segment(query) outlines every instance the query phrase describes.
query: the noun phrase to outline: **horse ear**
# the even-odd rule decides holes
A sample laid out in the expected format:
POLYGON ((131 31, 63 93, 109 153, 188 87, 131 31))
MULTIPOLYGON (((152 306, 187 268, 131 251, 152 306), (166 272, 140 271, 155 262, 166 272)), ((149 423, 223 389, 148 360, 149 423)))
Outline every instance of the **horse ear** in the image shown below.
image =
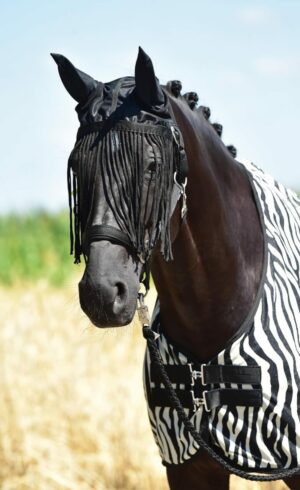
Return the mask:
POLYGON ((97 81, 85 73, 76 68, 67 58, 62 55, 58 54, 51 53, 51 55, 57 64, 60 77, 66 89, 69 93, 78 103, 80 102, 82 103, 86 101, 90 93, 95 89, 97 85, 97 81))
POLYGON ((139 99, 148 107, 152 107, 166 104, 165 103, 165 97, 163 92, 155 75, 155 74, 152 62, 149 56, 145 53, 141 47, 139 47, 139 50, 135 68, 136 93, 139 99))

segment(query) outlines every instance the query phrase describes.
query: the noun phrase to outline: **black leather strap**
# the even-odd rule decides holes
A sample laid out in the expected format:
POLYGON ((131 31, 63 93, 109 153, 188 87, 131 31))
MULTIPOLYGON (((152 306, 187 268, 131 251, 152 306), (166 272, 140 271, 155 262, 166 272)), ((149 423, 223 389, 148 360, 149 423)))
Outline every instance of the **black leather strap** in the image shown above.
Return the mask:
POLYGON ((219 365, 203 365, 204 383, 207 384, 233 383, 242 384, 248 384, 255 385, 261 383, 261 368, 258 366, 249 366, 219 365))
MULTIPOLYGON (((192 380, 191 375, 191 371, 188 365, 181 366, 177 365, 166 365, 164 366, 169 378, 172 383, 190 385, 192 380)), ((155 366, 151 364, 150 371, 150 376, 154 383, 159 378, 158 374, 156 372, 156 368, 155 366)))
POLYGON ((231 407, 241 406, 248 407, 260 407, 262 404, 262 389, 215 389, 217 390, 205 391, 206 404, 209 410, 225 405, 231 407))
MULTIPOLYGON (((260 385, 261 381, 261 368, 258 366, 245 366, 223 365, 199 365, 197 366, 188 364, 186 365, 165 365, 165 369, 171 382, 181 384, 191 384, 192 376, 193 371, 195 374, 195 378, 200 378, 203 385, 210 384, 232 383, 243 384, 260 385), (203 380, 201 377, 203 374, 203 380)), ((151 367, 151 377, 154 381, 156 377, 155 368, 151 367)))
POLYGON ((92 225, 89 229, 85 237, 85 246, 89 246, 91 242, 105 240, 122 245, 133 252, 135 249, 132 244, 129 238, 125 233, 118 229, 108 225, 92 225))
MULTIPOLYGON (((207 391, 203 391, 201 398, 195 398, 194 394, 192 390, 182 390, 178 389, 175 390, 176 394, 184 408, 195 410, 196 409, 203 405, 207 411, 223 406, 234 408, 238 406, 249 407, 260 407, 262 404, 262 389, 219 389, 207 391)), ((170 407, 170 398, 165 389, 161 388, 152 388, 149 395, 149 403, 151 407, 170 407)))
MULTIPOLYGON (((148 402, 151 408, 160 407, 170 407, 170 399, 165 389, 161 388, 152 388, 149 394, 148 402)), ((185 390, 179 390, 175 390, 176 394, 184 408, 188 408, 194 410, 195 407, 193 399, 193 395, 191 391, 185 390)))

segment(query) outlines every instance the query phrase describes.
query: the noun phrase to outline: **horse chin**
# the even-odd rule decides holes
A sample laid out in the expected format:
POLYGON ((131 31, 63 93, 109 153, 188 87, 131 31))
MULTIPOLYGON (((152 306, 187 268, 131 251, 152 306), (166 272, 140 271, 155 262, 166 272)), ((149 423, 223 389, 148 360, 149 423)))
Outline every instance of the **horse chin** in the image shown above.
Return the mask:
POLYGON ((133 305, 128 306, 128 311, 124 311, 121 315, 115 316, 114 317, 106 315, 105 313, 100 311, 93 317, 89 315, 88 316, 92 324, 98 328, 117 328, 129 325, 133 320, 136 309, 136 300, 133 305))
POLYGON ((130 324, 132 321, 136 310, 137 302, 137 296, 138 288, 126 293, 126 300, 122 297, 121 302, 119 296, 115 296, 112 301, 104 303, 103 298, 93 291, 86 293, 87 287, 83 280, 79 284, 79 295, 81 308, 95 326, 99 328, 121 327, 130 324))

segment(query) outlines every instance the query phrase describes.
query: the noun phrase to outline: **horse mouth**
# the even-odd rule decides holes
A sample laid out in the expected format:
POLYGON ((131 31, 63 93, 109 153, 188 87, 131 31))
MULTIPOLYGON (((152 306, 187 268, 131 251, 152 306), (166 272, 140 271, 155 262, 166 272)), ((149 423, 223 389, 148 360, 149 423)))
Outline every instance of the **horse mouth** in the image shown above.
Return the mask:
POLYGON ((132 321, 134 316, 134 312, 133 315, 131 314, 122 315, 118 318, 114 318, 108 317, 104 318, 101 314, 101 317, 97 316, 94 317, 90 315, 87 315, 92 324, 96 327, 101 329, 106 328, 117 328, 129 325, 132 321))
POLYGON ((103 328, 120 327, 125 326, 131 323, 133 319, 136 310, 137 302, 136 296, 134 297, 127 297, 125 302, 119 302, 115 299, 104 303, 103 299, 96 295, 87 295, 83 293, 82 283, 79 283, 79 296, 81 309, 87 316, 93 325, 99 328, 103 328))

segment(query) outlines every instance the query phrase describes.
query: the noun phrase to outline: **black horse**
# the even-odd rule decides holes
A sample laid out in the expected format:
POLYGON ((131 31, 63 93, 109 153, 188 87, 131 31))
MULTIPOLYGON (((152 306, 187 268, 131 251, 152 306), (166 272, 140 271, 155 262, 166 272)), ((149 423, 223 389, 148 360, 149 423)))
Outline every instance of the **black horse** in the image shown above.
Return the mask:
MULTIPOLYGON (((269 355, 275 344, 273 327, 264 326, 263 334, 270 328, 270 346, 263 347, 251 324, 262 309, 269 326, 267 283, 272 242, 271 223, 267 231, 259 199, 263 200, 267 191, 255 189, 254 180, 269 183, 259 169, 250 167, 256 176, 234 159, 234 155, 221 141, 222 126, 209 124, 210 110, 196 109, 198 97, 180 96, 181 85, 178 81, 163 88, 156 79, 151 59, 140 48, 134 77, 126 77, 103 84, 77 69, 62 55, 54 55, 63 84, 78 104, 76 108, 80 123, 76 144, 69 158, 68 177, 71 231, 71 248, 78 263, 82 254, 87 264, 79 288, 81 308, 97 327, 121 326, 130 322, 135 312, 141 280, 148 289, 150 267, 160 300, 149 336, 149 349, 146 357, 145 378, 151 425, 167 468, 168 479, 171 490, 228 489, 230 471, 254 479, 275 479, 290 477, 287 483, 291 489, 299 489, 299 429, 295 428, 295 417, 299 416, 299 393, 292 393, 289 386, 300 382, 295 366, 299 359, 299 345, 284 355, 291 358, 289 368, 284 364, 287 407, 282 403, 282 418, 278 417, 276 394, 281 393, 276 369, 280 362, 269 355), (168 374, 174 386, 161 388, 158 363, 164 364, 164 375, 168 374), (274 390, 275 395, 264 394, 264 379, 274 390), (235 366, 237 344, 242 365, 235 366)), ((299 210, 295 196, 286 195, 293 206, 286 218, 287 226, 298 239, 298 244, 288 240, 285 247, 292 247, 289 255, 293 298, 294 312, 290 314, 284 305, 285 320, 292 330, 299 321, 299 210)), ((276 345, 283 351, 288 348, 280 337, 276 345)), ((283 218, 287 214, 282 211, 278 222, 284 229, 283 218)), ((281 211, 281 203, 273 207, 281 211)), ((281 186, 274 184, 275 193, 281 186)))

